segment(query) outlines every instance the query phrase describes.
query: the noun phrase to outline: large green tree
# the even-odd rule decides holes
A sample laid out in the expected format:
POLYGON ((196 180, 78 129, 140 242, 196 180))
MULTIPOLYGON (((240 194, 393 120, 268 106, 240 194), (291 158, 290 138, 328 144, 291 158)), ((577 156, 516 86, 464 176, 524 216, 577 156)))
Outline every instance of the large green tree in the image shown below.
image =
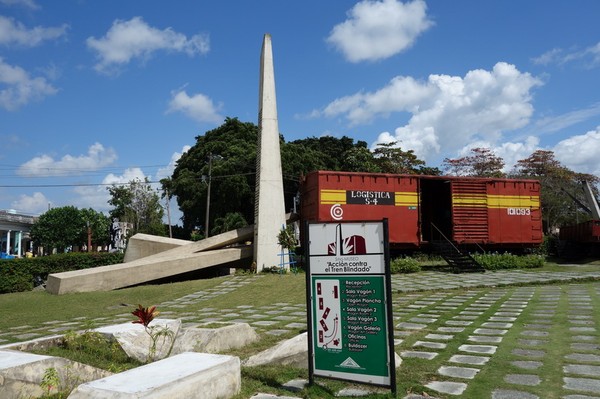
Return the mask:
POLYGON ((387 143, 379 143, 373 152, 375 158, 375 162, 381 172, 395 174, 438 174, 436 169, 426 168, 426 163, 417 157, 413 150, 403 150, 398 144, 398 142, 391 142, 387 143))
POLYGON ((88 223, 92 234, 92 243, 94 246, 107 244, 109 240, 109 232, 108 230, 109 222, 108 218, 104 215, 91 209, 84 209, 80 210, 73 206, 66 206, 53 208, 41 215, 31 228, 31 236, 35 245, 44 247, 48 253, 54 249, 60 252, 64 252, 67 249, 75 246, 82 247, 87 244, 88 223))

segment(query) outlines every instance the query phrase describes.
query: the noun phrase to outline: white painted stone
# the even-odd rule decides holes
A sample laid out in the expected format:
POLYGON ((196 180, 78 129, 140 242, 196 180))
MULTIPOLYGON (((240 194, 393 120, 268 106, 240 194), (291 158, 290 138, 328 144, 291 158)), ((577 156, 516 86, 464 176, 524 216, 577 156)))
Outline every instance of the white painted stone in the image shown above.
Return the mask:
POLYGON ((69 395, 69 399, 129 399, 146 398, 159 399, 190 398, 205 399, 228 398, 233 396, 239 392, 241 387, 241 372, 239 358, 231 356, 222 355, 193 353, 187 352, 114 375, 80 385, 69 395))
MULTIPOLYGON (((18 399, 40 397, 45 393, 40 386, 43 376, 47 369, 54 368, 58 373, 59 379, 65 383, 73 379, 73 375, 77 376, 79 382, 84 382, 93 380, 111 375, 108 371, 97 369, 93 367, 58 357, 46 356, 11 350, 0 350, 0 398, 5 399, 18 399)), ((56 394, 56 389, 51 392, 56 394)))
POLYGON ((242 363, 243 365, 248 367, 270 364, 288 365, 301 368, 308 368, 308 340, 307 333, 303 333, 288 340, 283 341, 272 347, 264 351, 252 356, 242 363))
POLYGON ((237 323, 217 328, 203 328, 200 326, 193 328, 184 328, 178 336, 173 349, 172 354, 176 354, 191 351, 205 353, 217 353, 226 351, 232 349, 240 348, 259 340, 259 337, 255 330, 248 323, 237 323))
POLYGON ((151 322, 147 330, 142 324, 130 322, 98 328, 94 330, 110 338, 114 338, 119 344, 129 357, 133 358, 141 362, 147 362, 162 359, 170 355, 181 326, 181 320, 163 319, 156 319, 151 322), (162 335, 157 338, 155 352, 151 353, 152 338, 150 334, 158 334, 158 331, 169 331, 168 335, 162 335))

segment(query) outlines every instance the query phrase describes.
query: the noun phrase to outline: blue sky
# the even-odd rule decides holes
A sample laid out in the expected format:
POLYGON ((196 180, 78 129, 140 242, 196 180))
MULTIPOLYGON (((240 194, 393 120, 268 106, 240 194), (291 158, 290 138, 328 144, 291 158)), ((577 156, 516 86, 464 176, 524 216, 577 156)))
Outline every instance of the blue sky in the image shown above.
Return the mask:
POLYGON ((558 160, 575 171, 600 174, 600 4, 597 0, 467 1, 430 0, 334 1, 208 1, 39 0, 0 0, 0 208, 38 215, 50 207, 70 205, 108 211, 106 185, 147 177, 153 182, 170 175, 175 161, 202 134, 221 125, 226 116, 257 123, 259 58, 264 33, 272 35, 280 131, 287 141, 314 136, 347 136, 368 142, 373 148, 380 141, 398 141, 402 149, 411 149, 430 166, 440 166, 443 159, 461 156, 474 147, 489 147, 505 160, 508 168, 538 149, 553 150, 558 160))

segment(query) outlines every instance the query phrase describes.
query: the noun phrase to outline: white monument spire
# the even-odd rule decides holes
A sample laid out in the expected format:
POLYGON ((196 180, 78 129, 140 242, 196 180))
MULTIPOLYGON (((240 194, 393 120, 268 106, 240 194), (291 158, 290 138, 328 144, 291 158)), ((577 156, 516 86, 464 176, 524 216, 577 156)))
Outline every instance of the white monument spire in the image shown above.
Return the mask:
POLYGON ((281 257, 277 255, 282 251, 278 244, 277 236, 286 222, 280 149, 279 134, 277 115, 275 84, 271 38, 270 34, 264 34, 260 63, 259 112, 259 134, 257 154, 256 183, 254 246, 254 257, 257 273, 268 267, 279 265, 281 257))

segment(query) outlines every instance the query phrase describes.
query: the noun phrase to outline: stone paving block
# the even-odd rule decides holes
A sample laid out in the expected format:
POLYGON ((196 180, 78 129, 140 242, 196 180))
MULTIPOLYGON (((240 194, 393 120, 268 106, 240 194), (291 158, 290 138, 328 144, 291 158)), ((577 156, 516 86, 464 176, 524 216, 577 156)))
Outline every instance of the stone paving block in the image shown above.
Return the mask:
POLYGON ((562 399, 598 399, 598 397, 597 396, 579 395, 566 395, 568 396, 563 396, 562 399))
POLYGON ((548 344, 548 341, 546 340, 526 339, 518 339, 518 344, 524 346, 540 346, 548 344))
POLYGON ((600 393, 600 379, 578 378, 564 377, 564 383, 563 388, 567 389, 587 392, 600 393))
POLYGON ((474 322, 470 321, 453 320, 449 320, 445 322, 446 325, 455 326, 468 326, 472 324, 474 322))
POLYGON ((418 317, 414 317, 410 319, 409 318, 409 322, 418 323, 433 323, 437 321, 437 319, 435 318, 428 318, 418 317))
POLYGON ((250 323, 253 325, 260 326, 270 326, 278 323, 274 321, 264 320, 266 321, 259 321, 250 323))
POLYGON ((479 328, 474 330, 475 335, 476 334, 483 335, 502 335, 506 334, 508 330, 500 329, 479 328))
POLYGON ((597 340, 597 337, 589 335, 576 335, 571 337, 571 339, 574 341, 593 341, 597 340))
POLYGON ((448 362, 453 363, 457 363, 473 365, 482 365, 486 364, 489 360, 491 358, 483 356, 461 355, 452 355, 448 361, 448 362))
POLYGON ((470 315, 459 315, 451 317, 456 320, 468 320, 472 321, 478 319, 479 317, 480 316, 470 315))
POLYGON ((572 332, 596 332, 596 329, 593 327, 571 327, 568 329, 572 332))
POLYGON ((481 325, 482 327, 491 328, 508 329, 512 327, 513 323, 490 322, 485 322, 481 325))
POLYGON ((497 351, 497 346, 487 345, 461 345, 458 349, 463 352, 473 353, 484 354, 493 354, 497 351))
POLYGON ((512 322, 516 320, 517 319, 516 317, 498 316, 491 316, 489 319, 489 321, 506 322, 512 322))
POLYGON ((281 387, 286 390, 293 392, 298 392, 304 389, 309 383, 309 381, 304 379, 296 379, 287 382, 283 384, 282 385, 281 387))
POLYGON ((396 328, 403 329, 418 330, 423 329, 427 327, 427 325, 425 324, 413 323, 403 322, 396 325, 396 328))
POLYGON ((600 355, 591 354, 573 353, 574 354, 569 354, 565 356, 566 359, 571 360, 584 362, 599 363, 600 363, 600 355))
POLYGON ((420 341, 416 341, 413 345, 413 347, 423 347, 433 349, 442 349, 446 348, 447 344, 445 343, 436 342, 420 341))
POLYGON ((464 328, 460 327, 446 327, 442 326, 437 329, 437 331, 444 332, 458 333, 464 331, 464 328))
POLYGON ((434 333, 426 335, 425 337, 426 339, 435 340, 441 340, 445 341, 450 340, 454 337, 453 335, 443 334, 432 334, 434 333))
POLYGON ((542 357, 545 355, 545 351, 541 350, 537 350, 523 349, 517 348, 512 350, 511 354, 522 356, 534 358, 542 357))
POLYGON ((344 388, 336 393, 335 396, 338 397, 360 397, 367 396, 374 393, 373 391, 366 390, 362 389, 352 388, 344 388))
POLYGON ((475 368, 460 367, 452 366, 441 366, 438 370, 438 374, 450 377, 456 378, 473 379, 480 370, 475 368))
POLYGON ((282 335, 290 332, 290 330, 280 329, 273 329, 275 330, 270 330, 265 333, 270 335, 277 336, 282 335))
POLYGON ((521 335, 533 337, 545 337, 549 336, 549 332, 545 331, 529 330, 525 330, 521 332, 521 335))
POLYGON ((540 399, 538 396, 527 392, 512 390, 497 389, 492 392, 492 399, 540 399))
POLYGON ((577 325, 594 325, 594 321, 592 320, 569 320, 569 323, 577 325))
POLYGON ((404 358, 418 358, 430 360, 434 359, 434 358, 439 354, 434 352, 412 351, 404 351, 402 352, 401 353, 401 357, 404 358))
POLYGON ((571 348, 575 351, 599 351, 600 349, 600 344, 588 343, 573 343, 571 344, 571 348))
POLYGON ((509 374, 504 377, 504 381, 510 383, 518 385, 535 386, 540 385, 541 381, 540 377, 536 375, 526 374, 509 374))
POLYGON ((538 361, 512 361, 511 364, 517 367, 524 369, 532 370, 540 367, 544 364, 543 363, 538 361))
POLYGON ((563 367, 563 372, 566 374, 573 374, 589 376, 596 377, 600 377, 600 366, 589 365, 571 364, 572 365, 567 365, 563 367))
POLYGON ((496 316, 504 316, 513 317, 517 317, 522 313, 520 312, 513 312, 503 311, 499 311, 494 314, 496 316))
POLYGON ((468 337, 468 341, 479 343, 500 343, 503 339, 503 337, 495 336, 474 335, 476 336, 470 336, 468 337))
POLYGON ((441 393, 444 393, 454 395, 461 395, 467 387, 467 384, 463 383, 454 382, 438 381, 434 381, 425 385, 426 387, 441 393))

